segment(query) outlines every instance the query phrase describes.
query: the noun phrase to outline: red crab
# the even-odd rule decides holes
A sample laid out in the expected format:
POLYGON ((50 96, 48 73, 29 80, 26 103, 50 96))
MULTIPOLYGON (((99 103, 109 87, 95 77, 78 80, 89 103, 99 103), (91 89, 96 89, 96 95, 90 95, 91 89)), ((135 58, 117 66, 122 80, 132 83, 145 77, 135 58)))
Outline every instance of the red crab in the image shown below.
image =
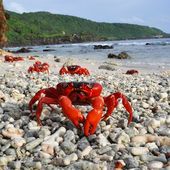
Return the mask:
POLYGON ((47 63, 41 63, 40 61, 36 61, 33 65, 34 66, 30 66, 28 70, 28 73, 39 72, 37 73, 41 72, 45 72, 49 73, 49 64, 47 63))
POLYGON ((89 71, 87 69, 77 65, 72 65, 68 66, 64 66, 60 69, 59 74, 61 75, 65 74, 69 74, 74 75, 74 74, 83 75, 88 75, 86 76, 90 75, 89 71))
POLYGON ((80 123, 84 123, 84 132, 85 136, 88 136, 92 134, 96 131, 97 126, 101 119, 105 120, 112 114, 113 110, 117 107, 119 98, 120 99, 122 99, 122 102, 125 108, 129 113, 128 125, 132 120, 133 115, 131 106, 127 99, 122 93, 118 92, 112 94, 106 97, 102 97, 101 94, 102 88, 101 84, 94 82, 96 83, 82 82, 64 82, 57 84, 56 88, 52 87, 44 89, 39 90, 31 100, 30 99, 29 106, 31 113, 33 113, 32 108, 33 104, 37 101, 38 101, 38 103, 36 111, 36 116, 38 124, 41 125, 40 117, 43 108, 43 104, 46 104, 51 107, 50 104, 58 104, 60 105, 65 116, 68 117, 77 128, 81 128, 80 123), (72 105, 88 105, 91 104, 92 106, 92 110, 90 111, 85 119, 84 115, 76 108, 72 105), (104 115, 103 112, 104 107, 107 107, 107 111, 104 115))
POLYGON ((7 55, 4 57, 6 62, 10 62, 19 61, 23 61, 24 60, 23 57, 15 57, 7 55))
POLYGON ((28 59, 31 60, 35 60, 35 57, 31 56, 29 56, 28 59))
POLYGON ((129 70, 125 73, 127 74, 131 74, 131 75, 140 73, 136 70, 131 69, 133 70, 129 70))

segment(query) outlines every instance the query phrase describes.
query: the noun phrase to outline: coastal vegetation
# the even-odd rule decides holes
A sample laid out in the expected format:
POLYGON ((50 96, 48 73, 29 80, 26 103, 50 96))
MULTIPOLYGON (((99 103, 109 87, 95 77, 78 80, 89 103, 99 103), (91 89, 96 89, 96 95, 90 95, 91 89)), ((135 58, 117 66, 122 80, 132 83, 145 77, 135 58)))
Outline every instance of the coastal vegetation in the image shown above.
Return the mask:
POLYGON ((19 14, 14 12, 8 11, 10 18, 8 21, 9 30, 7 34, 8 40, 8 46, 33 45, 53 44, 62 43, 69 43, 91 41, 116 40, 125 39, 141 39, 146 38, 165 37, 170 36, 159 29, 151 27, 132 24, 114 23, 101 23, 77 17, 71 16, 66 15, 52 14, 48 12, 35 12, 19 14))

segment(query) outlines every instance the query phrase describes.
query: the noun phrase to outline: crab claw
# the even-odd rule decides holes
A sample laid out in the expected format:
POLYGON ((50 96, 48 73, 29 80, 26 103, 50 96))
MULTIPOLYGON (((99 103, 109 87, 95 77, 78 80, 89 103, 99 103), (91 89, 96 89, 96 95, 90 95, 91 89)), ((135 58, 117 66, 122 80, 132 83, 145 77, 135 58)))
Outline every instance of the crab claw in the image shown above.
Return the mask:
POLYGON ((97 126, 101 119, 102 115, 102 110, 92 109, 94 110, 92 110, 89 112, 87 118, 86 116, 86 120, 84 126, 84 132, 85 136, 88 136, 94 134, 94 133, 96 130, 97 126))
POLYGON ((77 109, 73 106, 71 100, 67 97, 65 96, 61 96, 59 99, 59 104, 61 107, 65 116, 68 117, 77 128, 81 128, 80 123, 84 123, 85 119, 82 113, 77 109))
POLYGON ((122 103, 129 114, 128 124, 130 124, 132 121, 133 115, 132 108, 126 97, 126 95, 125 97, 122 93, 118 92, 115 92, 117 93, 114 93, 110 95, 109 96, 104 98, 104 102, 105 102, 107 108, 107 112, 106 113, 103 117, 104 121, 105 120, 112 114, 113 110, 117 107, 118 103, 118 99, 122 99, 122 103))
POLYGON ((103 111, 104 101, 102 97, 99 96, 94 98, 91 101, 92 107, 95 108, 91 110, 88 114, 86 118, 86 120, 84 126, 84 132, 85 136, 88 136, 93 134, 96 130, 97 126, 101 119, 103 111))

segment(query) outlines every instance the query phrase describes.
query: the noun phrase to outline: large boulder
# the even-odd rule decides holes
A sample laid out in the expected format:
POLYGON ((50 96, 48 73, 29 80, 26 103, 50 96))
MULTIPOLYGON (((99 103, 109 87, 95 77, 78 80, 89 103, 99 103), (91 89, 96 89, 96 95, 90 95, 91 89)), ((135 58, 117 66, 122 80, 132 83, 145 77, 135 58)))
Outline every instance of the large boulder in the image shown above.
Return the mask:
POLYGON ((118 56, 116 54, 110 53, 108 54, 108 58, 118 58, 118 56))
POLYGON ((14 52, 17 53, 28 53, 32 51, 27 48, 23 48, 25 47, 22 48, 14 52))
POLYGON ((108 58, 122 59, 130 59, 131 58, 126 52, 122 52, 118 54, 118 55, 111 53, 108 54, 108 58))
POLYGON ((131 57, 125 52, 120 52, 122 53, 118 54, 118 59, 130 59, 131 57))

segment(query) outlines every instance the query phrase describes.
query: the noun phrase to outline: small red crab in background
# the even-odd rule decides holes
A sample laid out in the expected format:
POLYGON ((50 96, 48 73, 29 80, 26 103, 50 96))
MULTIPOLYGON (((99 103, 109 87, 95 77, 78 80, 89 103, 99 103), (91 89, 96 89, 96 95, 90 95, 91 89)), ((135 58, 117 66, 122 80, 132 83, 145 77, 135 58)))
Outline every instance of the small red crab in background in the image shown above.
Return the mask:
POLYGON ((133 70, 129 70, 125 73, 128 74, 134 75, 132 74, 136 74, 140 73, 136 70, 132 69, 133 70))
POLYGON ((25 59, 22 57, 15 57, 7 55, 5 56, 4 57, 6 62, 10 62, 19 61, 23 61, 25 59))
POLYGON ((113 110, 117 107, 119 99, 122 99, 122 102, 125 108, 129 113, 128 125, 132 120, 133 115, 131 106, 127 99, 122 93, 118 92, 112 94, 106 97, 102 97, 101 95, 102 89, 102 85, 98 83, 94 82, 95 83, 83 82, 63 82, 58 84, 57 84, 56 88, 52 87, 44 89, 39 90, 35 95, 30 101, 29 104, 29 108, 31 112, 32 113, 33 113, 32 108, 33 104, 37 101, 38 101, 38 103, 36 111, 36 116, 38 124, 41 125, 40 117, 43 108, 43 104, 46 104, 51 107, 50 104, 55 104, 60 105, 65 116, 68 117, 77 128, 81 128, 80 124, 81 122, 84 126, 84 132, 85 136, 88 136, 93 134, 96 130, 97 126, 101 119, 105 120, 112 114, 113 110), (91 104, 92 106, 92 110, 88 113, 86 119, 84 116, 78 109, 73 106, 74 105, 89 105, 91 104), (103 114, 103 110, 106 106, 107 110, 105 114, 103 114))
POLYGON ((90 75, 89 71, 87 69, 77 65, 72 65, 68 66, 64 66, 60 69, 59 74, 61 75, 65 74, 69 74, 74 75, 74 74, 83 75, 88 75, 86 76, 90 75))
POLYGON ((39 72, 37 73, 41 72, 45 72, 49 73, 49 64, 47 63, 41 63, 40 61, 36 61, 33 65, 34 66, 30 66, 28 70, 28 73, 39 72))

